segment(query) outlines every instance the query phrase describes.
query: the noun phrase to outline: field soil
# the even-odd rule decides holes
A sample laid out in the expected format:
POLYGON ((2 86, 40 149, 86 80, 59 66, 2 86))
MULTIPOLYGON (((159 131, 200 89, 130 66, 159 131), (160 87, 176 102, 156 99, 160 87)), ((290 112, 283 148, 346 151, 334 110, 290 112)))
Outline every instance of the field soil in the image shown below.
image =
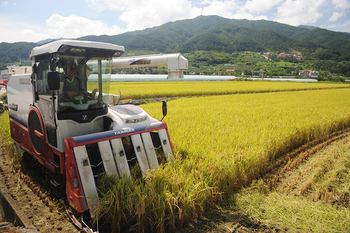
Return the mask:
MULTIPOLYGON (((0 141, 0 181, 5 190, 1 190, 10 194, 18 207, 25 215, 29 220, 36 231, 41 232, 71 232, 69 233, 79 232, 71 222, 66 214, 62 205, 52 195, 53 190, 51 190, 42 184, 41 178, 34 175, 22 164, 14 168, 13 160, 10 156, 4 143, 0 141)), ((236 194, 232 194, 223 199, 221 203, 209 209, 206 214, 195 221, 188 226, 178 231, 178 233, 195 232, 280 232, 288 231, 288 228, 282 228, 259 219, 253 218, 243 209, 236 205, 236 194)), ((269 190, 277 190, 281 188, 287 178, 295 175, 299 166, 306 163, 309 158, 317 156, 321 156, 320 151, 327 151, 325 153, 342 153, 333 148, 334 143, 339 143, 347 148, 350 148, 350 131, 343 131, 332 134, 328 137, 321 140, 314 141, 300 148, 277 159, 275 163, 269 167, 263 177, 259 177, 259 180, 263 180, 269 190)), ((0 225, 0 232, 21 232, 16 228, 7 223, 2 222, 0 225)))
MULTIPOLYGON (((31 224, 30 229, 34 229, 39 232, 48 232, 52 233, 57 232, 61 232, 70 233, 79 232, 70 221, 63 207, 59 201, 54 199, 50 194, 50 190, 44 185, 42 185, 41 178, 33 176, 22 164, 16 169, 14 169, 13 160, 10 156, 4 143, 0 141, 0 180, 3 193, 8 193, 12 198, 16 206, 25 216, 23 217, 30 221, 28 222, 31 224)), ((0 225, 0 232, 28 232, 28 230, 24 229, 20 230, 9 223, 2 222, 0 225)))

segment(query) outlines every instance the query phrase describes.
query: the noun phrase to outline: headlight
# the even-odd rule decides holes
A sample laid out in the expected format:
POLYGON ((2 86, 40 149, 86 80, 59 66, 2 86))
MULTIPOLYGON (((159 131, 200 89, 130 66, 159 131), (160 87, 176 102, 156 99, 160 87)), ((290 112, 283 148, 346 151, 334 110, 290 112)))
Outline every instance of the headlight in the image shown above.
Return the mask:
POLYGON ((75 189, 79 188, 79 183, 77 179, 78 178, 73 178, 73 185, 74 189, 75 189))
POLYGON ((126 119, 126 123, 137 123, 145 121, 147 118, 147 116, 145 116, 145 117, 133 119, 126 119))

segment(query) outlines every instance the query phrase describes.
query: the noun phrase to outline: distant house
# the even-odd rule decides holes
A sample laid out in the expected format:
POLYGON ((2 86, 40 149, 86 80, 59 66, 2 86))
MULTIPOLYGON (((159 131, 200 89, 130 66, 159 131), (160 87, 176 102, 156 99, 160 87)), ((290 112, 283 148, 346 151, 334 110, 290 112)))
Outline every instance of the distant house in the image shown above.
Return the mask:
POLYGON ((314 71, 312 69, 309 73, 309 78, 318 78, 319 76, 319 71, 314 71))
POLYGON ((266 58, 268 59, 271 54, 270 52, 263 52, 259 54, 266 58))
POLYGON ((3 79, 9 79, 9 74, 8 70, 1 70, 0 73, 1 78, 0 76, 0 78, 3 79))
POLYGON ((30 66, 20 66, 14 65, 12 66, 7 66, 8 70, 8 73, 12 75, 19 74, 27 74, 32 72, 32 67, 30 66))
POLYGON ((299 76, 307 78, 318 78, 319 76, 319 71, 315 71, 311 70, 309 71, 301 71, 299 72, 299 76))
POLYGON ((0 78, 2 79, 6 79, 6 80, 10 79, 11 75, 22 74, 30 74, 32 71, 32 67, 30 66, 21 66, 13 65, 11 66, 7 66, 7 70, 1 70, 0 73, 0 78))
POLYGON ((297 59, 302 59, 303 57, 300 52, 296 51, 297 52, 284 52, 279 54, 278 56, 285 57, 293 57, 297 59))
POLYGON ((307 78, 305 77, 308 77, 308 72, 306 71, 300 71, 299 74, 299 76, 307 78))
POLYGON ((251 70, 251 74, 253 75, 255 73, 259 73, 260 76, 261 72, 265 71, 261 68, 262 69, 256 70, 251 70))

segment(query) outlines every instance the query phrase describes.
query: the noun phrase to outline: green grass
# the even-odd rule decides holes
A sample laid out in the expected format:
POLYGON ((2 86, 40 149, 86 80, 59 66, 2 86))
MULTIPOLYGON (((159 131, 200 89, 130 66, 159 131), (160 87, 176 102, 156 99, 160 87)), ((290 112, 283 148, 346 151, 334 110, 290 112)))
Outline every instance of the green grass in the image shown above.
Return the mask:
MULTIPOLYGON (((5 104, 7 104, 7 93, 5 93, 0 96, 0 101, 1 101, 5 104)), ((1 85, 0 88, 1 90, 1 85)))

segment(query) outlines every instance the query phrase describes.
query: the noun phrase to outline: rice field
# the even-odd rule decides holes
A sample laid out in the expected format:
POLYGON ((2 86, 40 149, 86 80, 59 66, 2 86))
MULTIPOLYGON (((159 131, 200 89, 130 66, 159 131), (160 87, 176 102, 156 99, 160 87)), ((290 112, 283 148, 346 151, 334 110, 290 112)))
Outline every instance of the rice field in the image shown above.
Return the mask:
POLYGON ((349 88, 350 84, 318 83, 285 82, 248 81, 246 82, 238 81, 225 81, 227 82, 217 81, 170 81, 166 82, 111 82, 110 93, 117 94, 121 91, 123 99, 133 98, 134 99, 157 98, 168 97, 193 96, 210 95, 223 95, 228 94, 251 93, 261 93, 266 92, 287 91, 320 89, 341 88, 349 88))
MULTIPOLYGON (((211 206, 236 191, 264 173, 269 165, 274 163, 275 159, 294 148, 304 144, 311 140, 321 138, 333 132, 350 126, 350 85, 342 84, 272 82, 232 82, 161 82, 111 83, 111 93, 118 93, 119 88, 122 92, 122 98, 158 98, 188 96, 197 96, 193 98, 180 98, 168 102, 168 114, 164 120, 168 126, 171 139, 174 145, 175 157, 155 172, 141 180, 120 179, 104 176, 99 189, 100 204, 98 208, 100 222, 105 223, 101 227, 107 232, 122 232, 126 231, 147 232, 173 232, 195 219, 211 206)), ((140 106, 157 120, 162 118, 161 103, 156 102, 140 106)), ((2 129, 6 126, 0 125, 2 129)))
MULTIPOLYGON (((340 89, 282 92, 276 92, 276 86, 271 92, 241 95, 222 95, 191 98, 183 98, 168 102, 168 115, 165 119, 168 125, 171 138, 175 148, 175 158, 153 174, 142 180, 108 180, 100 193, 102 197, 99 210, 101 219, 110 224, 110 231, 117 232, 129 229, 141 232, 164 232, 173 231, 199 216, 209 207, 225 196, 247 184, 264 173, 269 164, 273 163, 277 157, 311 140, 321 138, 335 131, 349 127, 350 123, 350 89, 346 88, 340 89)), ((141 106, 152 116, 161 120, 161 103, 152 103, 141 106)), ((293 87, 293 83, 278 83, 288 91, 288 84, 293 87)), ((276 83, 263 83, 265 90, 276 83)), ((210 85, 232 85, 228 82, 214 83, 210 85)), ((311 84, 311 89, 320 89, 320 85, 311 84)), ((140 83, 140 92, 146 90, 141 88, 144 84, 140 83)), ((178 86, 174 84, 173 91, 176 92, 178 86)), ((166 90, 160 87, 154 89, 166 90)), ((254 83, 252 87, 259 86, 254 83)))

